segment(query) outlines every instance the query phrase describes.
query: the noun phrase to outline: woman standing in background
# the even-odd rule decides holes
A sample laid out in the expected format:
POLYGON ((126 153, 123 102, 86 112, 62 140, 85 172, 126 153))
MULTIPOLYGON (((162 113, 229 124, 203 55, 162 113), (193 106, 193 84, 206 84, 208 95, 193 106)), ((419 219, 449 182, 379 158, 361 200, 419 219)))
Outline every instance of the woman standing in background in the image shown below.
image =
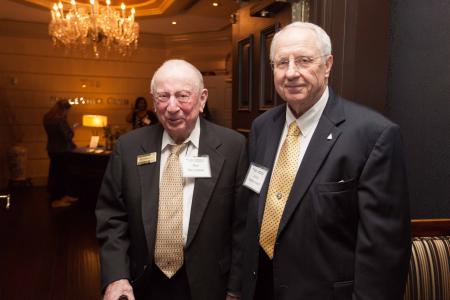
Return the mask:
POLYGON ((67 207, 79 199, 70 195, 69 188, 70 182, 67 170, 67 154, 76 147, 72 140, 74 134, 73 130, 69 125, 67 121, 67 115, 71 105, 67 100, 58 100, 55 104, 44 116, 43 123, 47 136, 47 150, 50 161, 48 180, 48 187, 49 198, 52 207, 67 207))
POLYGON ((158 120, 155 113, 148 109, 148 105, 146 99, 143 97, 138 97, 135 101, 134 110, 128 114, 127 118, 127 122, 132 124, 132 128, 134 129, 149 125, 157 124, 158 120))

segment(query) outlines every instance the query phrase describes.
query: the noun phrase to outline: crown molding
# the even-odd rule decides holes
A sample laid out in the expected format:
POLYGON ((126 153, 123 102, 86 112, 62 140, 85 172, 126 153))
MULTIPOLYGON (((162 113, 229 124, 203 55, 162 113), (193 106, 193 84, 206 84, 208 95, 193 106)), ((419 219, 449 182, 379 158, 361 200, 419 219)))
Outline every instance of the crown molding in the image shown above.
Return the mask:
MULTIPOLYGON (((231 42, 231 25, 228 25, 218 31, 196 32, 174 35, 166 35, 146 33, 140 33, 138 47, 156 48, 167 47, 174 45, 179 45, 185 43, 197 43, 206 42, 210 43, 217 42, 231 42)), ((5 36, 21 38, 38 38, 52 40, 48 34, 48 25, 44 23, 20 21, 14 20, 0 19, 0 36, 5 36)))

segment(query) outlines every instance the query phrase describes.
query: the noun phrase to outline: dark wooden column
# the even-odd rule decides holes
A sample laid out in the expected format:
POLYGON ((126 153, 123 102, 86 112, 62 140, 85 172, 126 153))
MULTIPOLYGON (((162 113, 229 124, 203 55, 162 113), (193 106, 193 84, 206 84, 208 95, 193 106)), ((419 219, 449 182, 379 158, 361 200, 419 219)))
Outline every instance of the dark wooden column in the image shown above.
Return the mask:
POLYGON ((311 1, 311 11, 310 20, 323 28, 329 35, 332 42, 332 51, 334 58, 334 62, 330 80, 330 85, 335 92, 348 99, 373 108, 384 113, 386 101, 389 53, 389 34, 390 0, 384 0, 375 1, 345 0, 335 1, 331 0, 311 1))

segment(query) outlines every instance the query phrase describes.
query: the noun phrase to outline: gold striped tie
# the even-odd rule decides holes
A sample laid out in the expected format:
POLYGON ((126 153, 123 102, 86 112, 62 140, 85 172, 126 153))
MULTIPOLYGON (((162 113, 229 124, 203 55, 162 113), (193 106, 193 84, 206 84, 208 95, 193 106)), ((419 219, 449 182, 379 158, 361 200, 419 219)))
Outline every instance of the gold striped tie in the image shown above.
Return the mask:
POLYGON ((270 259, 273 259, 274 253, 274 247, 281 218, 287 201, 298 169, 299 149, 299 140, 300 130, 294 120, 289 126, 288 133, 282 146, 273 171, 266 200, 259 241, 260 244, 270 259))
POLYGON ((155 244, 155 263, 166 276, 170 278, 180 269, 183 264, 183 248, 182 231, 183 209, 183 181, 179 159, 179 154, 186 148, 186 144, 169 145, 170 155, 167 161, 162 177, 160 186, 156 241, 155 244))

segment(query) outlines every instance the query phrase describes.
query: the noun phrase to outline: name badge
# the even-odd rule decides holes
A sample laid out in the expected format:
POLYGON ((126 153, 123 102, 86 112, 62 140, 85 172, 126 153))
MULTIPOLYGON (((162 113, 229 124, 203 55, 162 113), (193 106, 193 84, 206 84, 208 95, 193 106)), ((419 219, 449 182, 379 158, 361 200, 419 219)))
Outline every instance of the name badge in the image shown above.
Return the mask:
POLYGON ((156 162, 157 154, 156 152, 152 152, 152 153, 140 155, 137 156, 137 166, 156 162))
POLYGON ((251 163, 244 181, 243 185, 248 188, 259 194, 261 189, 263 185, 268 172, 268 169, 262 166, 257 165, 253 163, 251 163))
POLYGON ((196 157, 185 157, 182 162, 182 169, 183 177, 198 178, 210 178, 211 176, 211 172, 210 165, 209 156, 198 156, 196 157))

